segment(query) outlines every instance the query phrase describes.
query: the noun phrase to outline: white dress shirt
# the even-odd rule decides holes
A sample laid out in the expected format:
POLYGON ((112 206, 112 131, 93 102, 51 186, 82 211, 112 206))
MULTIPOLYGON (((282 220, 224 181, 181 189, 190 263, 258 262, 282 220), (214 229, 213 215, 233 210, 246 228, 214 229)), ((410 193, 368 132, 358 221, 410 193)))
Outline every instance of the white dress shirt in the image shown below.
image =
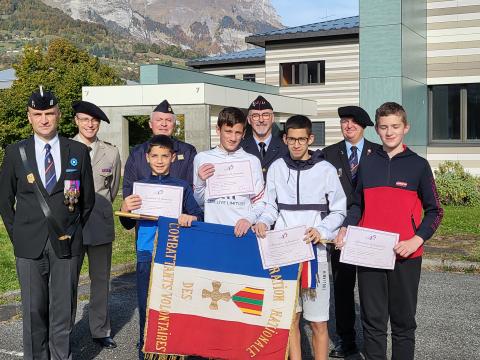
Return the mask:
MULTIPOLYGON (((37 164, 37 168, 42 182, 45 187, 45 157, 46 153, 45 146, 48 143, 40 139, 35 133, 34 137, 35 147, 35 155, 37 164)), ((55 167, 56 177, 57 182, 60 178, 61 172, 61 158, 59 138, 58 134, 48 142, 51 147, 50 151, 52 155, 55 167)))
MULTIPOLYGON (((267 151, 270 143, 272 139, 272 134, 270 134, 270 135, 267 139, 263 141, 265 144, 265 152, 267 151)), ((260 153, 261 151, 261 147, 259 145, 260 142, 263 142, 256 139, 254 135, 253 137, 256 143, 257 147, 259 151, 260 153)))
MULTIPOLYGON (((358 163, 359 161, 360 163, 361 156, 363 149, 365 141, 365 138, 361 137, 363 138, 355 145, 357 148, 358 163)), ((351 147, 354 145, 349 142, 345 140, 347 151, 347 158, 350 158, 350 156, 352 152, 351 147)))

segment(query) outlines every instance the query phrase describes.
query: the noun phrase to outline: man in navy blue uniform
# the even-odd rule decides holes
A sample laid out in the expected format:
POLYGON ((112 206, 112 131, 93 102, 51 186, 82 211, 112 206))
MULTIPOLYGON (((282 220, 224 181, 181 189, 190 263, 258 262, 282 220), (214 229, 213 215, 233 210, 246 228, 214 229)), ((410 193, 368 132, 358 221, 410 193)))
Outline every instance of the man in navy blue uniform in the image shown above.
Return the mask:
POLYGON ((273 133, 273 125, 275 121, 273 109, 272 105, 263 96, 259 96, 249 105, 247 118, 251 127, 252 133, 245 136, 241 143, 241 147, 247 152, 257 157, 261 163, 264 180, 265 180, 269 166, 276 160, 288 154, 288 149, 281 137, 273 133))
MULTIPOLYGON (((173 110, 167 100, 164 100, 155 108, 150 117, 149 125, 152 131, 153 135, 166 135, 172 138, 176 159, 172 164, 170 170, 171 176, 177 178, 187 181, 191 186, 193 183, 193 160, 197 152, 195 147, 172 137, 174 132, 176 119, 173 110)), ((136 146, 131 152, 126 162, 124 170, 123 189, 123 199, 132 194, 133 182, 150 177, 151 170, 146 160, 146 153, 149 145, 149 141, 144 143, 136 146)))

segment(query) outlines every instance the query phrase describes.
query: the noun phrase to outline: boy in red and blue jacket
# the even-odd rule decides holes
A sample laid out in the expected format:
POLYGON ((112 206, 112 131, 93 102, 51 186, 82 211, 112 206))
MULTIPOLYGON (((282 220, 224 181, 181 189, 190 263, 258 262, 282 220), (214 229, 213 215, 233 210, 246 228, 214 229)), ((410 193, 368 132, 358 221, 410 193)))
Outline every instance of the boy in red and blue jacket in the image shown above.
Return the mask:
POLYGON ((388 101, 377 109, 375 127, 383 146, 369 156, 363 163, 357 175, 357 186, 352 205, 335 241, 337 247, 342 248, 347 225, 355 225, 399 234, 399 242, 394 248, 397 258, 394 270, 387 270, 362 267, 358 267, 358 276, 362 323, 364 336, 364 355, 367 360, 386 359, 387 343, 387 325, 390 318, 392 337, 392 359, 408 360, 414 358, 416 321, 415 316, 423 250, 423 243, 432 236, 440 224, 443 214, 436 188, 434 177, 428 162, 404 145, 403 140, 409 129, 406 113, 401 105, 388 101))

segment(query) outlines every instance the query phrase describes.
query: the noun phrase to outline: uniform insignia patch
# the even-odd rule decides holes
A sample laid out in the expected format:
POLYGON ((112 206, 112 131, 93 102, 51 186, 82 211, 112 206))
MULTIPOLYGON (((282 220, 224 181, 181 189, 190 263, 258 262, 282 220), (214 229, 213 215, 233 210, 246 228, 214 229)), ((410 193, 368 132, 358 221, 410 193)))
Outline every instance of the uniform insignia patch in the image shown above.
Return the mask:
POLYGON ((232 300, 242 313, 250 315, 261 316, 262 313, 264 294, 265 290, 261 289, 254 288, 246 287, 233 295, 232 300))
POLYGON ((35 182, 35 178, 33 174, 31 173, 30 172, 27 176, 27 179, 28 183, 33 184, 35 182))
POLYGON ((73 166, 77 166, 78 164, 78 160, 75 158, 71 158, 70 161, 70 165, 73 166))
POLYGON ((110 173, 112 170, 112 168, 105 168, 100 170, 102 171, 100 172, 105 173, 110 173))
POLYGON ((182 154, 177 154, 177 159, 180 160, 184 160, 184 155, 182 154))

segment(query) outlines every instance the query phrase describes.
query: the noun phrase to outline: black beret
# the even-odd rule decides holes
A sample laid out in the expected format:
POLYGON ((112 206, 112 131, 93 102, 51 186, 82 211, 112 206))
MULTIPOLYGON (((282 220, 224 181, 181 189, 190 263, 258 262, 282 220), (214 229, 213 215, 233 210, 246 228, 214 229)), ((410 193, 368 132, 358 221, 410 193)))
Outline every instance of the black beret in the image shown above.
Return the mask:
POLYGON ((92 103, 85 101, 75 101, 72 105, 72 107, 75 113, 84 113, 89 115, 98 120, 102 120, 108 123, 110 123, 109 119, 108 118, 104 112, 96 105, 92 103))
POLYGON ((157 105, 153 112, 157 112, 168 113, 174 114, 174 113, 171 106, 168 102, 167 100, 163 100, 159 105, 157 105))
POLYGON ((253 110, 264 110, 268 109, 273 110, 272 106, 264 97, 260 96, 258 96, 250 105, 248 109, 248 111, 253 110))
POLYGON ((340 118, 345 117, 353 117, 354 121, 358 124, 364 128, 368 126, 372 126, 374 125, 370 118, 370 117, 366 111, 362 108, 357 106, 344 106, 346 107, 342 107, 338 108, 338 114, 340 118))
POLYGON ((58 104, 58 102, 55 96, 52 92, 44 90, 42 85, 38 90, 32 93, 28 101, 27 106, 33 109, 38 110, 46 110, 51 108, 58 104))

